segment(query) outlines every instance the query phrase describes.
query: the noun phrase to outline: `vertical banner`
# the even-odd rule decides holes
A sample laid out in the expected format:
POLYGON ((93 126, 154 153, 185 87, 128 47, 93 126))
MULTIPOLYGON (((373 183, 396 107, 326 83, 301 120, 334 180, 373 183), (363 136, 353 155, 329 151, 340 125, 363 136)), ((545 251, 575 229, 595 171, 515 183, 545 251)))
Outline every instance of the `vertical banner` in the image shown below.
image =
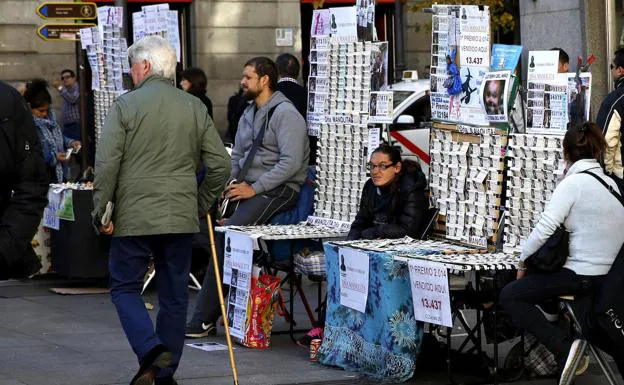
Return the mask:
POLYGON ((410 259, 408 263, 409 267, 411 287, 413 299, 415 318, 421 321, 448 327, 453 327, 452 320, 447 267, 439 263, 424 260, 410 259))
POLYGON ((368 253, 349 248, 340 248, 338 253, 339 257, 340 275, 340 304, 363 313, 365 313, 368 292, 369 276, 369 258, 368 253))
POLYGON ((230 288, 227 300, 227 321, 230 328, 230 334, 237 338, 244 338, 249 298, 249 294, 251 287, 251 276, 253 260, 253 243, 252 238, 246 235, 233 232, 226 232, 225 237, 224 260, 224 283, 230 285, 230 288))

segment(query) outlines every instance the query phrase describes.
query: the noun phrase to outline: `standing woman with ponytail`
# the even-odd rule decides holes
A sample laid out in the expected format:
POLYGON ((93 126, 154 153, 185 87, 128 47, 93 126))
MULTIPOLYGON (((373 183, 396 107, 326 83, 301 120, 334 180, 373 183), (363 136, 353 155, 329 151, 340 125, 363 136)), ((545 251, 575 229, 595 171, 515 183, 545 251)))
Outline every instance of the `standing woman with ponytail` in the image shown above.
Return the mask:
POLYGON ((69 158, 66 157, 66 150, 71 147, 76 148, 81 146, 79 141, 63 136, 61 128, 55 120, 54 115, 50 110, 52 99, 50 94, 47 89, 47 81, 40 79, 35 79, 28 84, 24 95, 25 100, 29 104, 40 141, 42 145, 43 156, 48 176, 49 183, 63 183, 69 179, 69 169, 68 164, 69 158))
POLYGON ((537 306, 547 301, 557 300, 560 295, 575 295, 577 299, 590 294, 608 272, 624 242, 624 208, 617 198, 588 172, 598 177, 618 192, 618 186, 613 180, 605 175, 599 162, 607 145, 598 126, 588 122, 571 128, 566 132, 563 142, 563 153, 567 166, 566 176, 556 188, 541 217, 524 245, 518 270, 518 279, 505 287, 501 294, 500 301, 504 311, 510 314, 517 326, 531 333, 556 356, 562 384, 573 374, 574 365, 581 357, 580 340, 572 340, 568 332, 549 322, 537 306), (569 234, 569 255, 565 264, 558 272, 526 274, 524 260, 540 249, 561 225, 569 234))

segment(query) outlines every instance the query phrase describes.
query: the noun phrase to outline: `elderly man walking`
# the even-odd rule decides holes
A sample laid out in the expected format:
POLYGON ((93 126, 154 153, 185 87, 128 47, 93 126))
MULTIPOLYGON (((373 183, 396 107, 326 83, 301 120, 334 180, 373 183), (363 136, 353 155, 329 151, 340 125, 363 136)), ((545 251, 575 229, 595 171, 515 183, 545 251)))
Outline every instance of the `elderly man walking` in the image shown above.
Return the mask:
POLYGON ((138 358, 140 367, 131 385, 160 384, 176 384, 173 375, 179 363, 183 348, 188 299, 187 284, 191 261, 191 242, 198 229, 198 212, 203 218, 221 191, 231 172, 230 160, 205 106, 199 99, 174 87, 176 55, 169 43, 161 37, 151 36, 139 41, 129 48, 131 72, 135 90, 121 96, 112 108, 106 121, 100 146, 96 154, 94 190, 94 224, 103 233, 113 235, 109 259, 112 299, 129 342, 138 358), (140 294, 150 258, 154 259, 160 306, 155 330, 140 294), (103 225, 102 220, 108 202, 115 203, 111 224, 103 225), (203 162, 206 168, 206 176, 198 190, 196 176, 203 162))

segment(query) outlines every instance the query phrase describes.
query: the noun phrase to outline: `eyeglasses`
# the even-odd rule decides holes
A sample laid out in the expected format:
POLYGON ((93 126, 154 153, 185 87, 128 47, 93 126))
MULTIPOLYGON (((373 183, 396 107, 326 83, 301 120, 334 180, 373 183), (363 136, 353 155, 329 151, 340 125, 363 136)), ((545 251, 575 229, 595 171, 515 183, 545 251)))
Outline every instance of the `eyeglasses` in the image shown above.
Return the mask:
POLYGON ((367 163, 367 170, 371 171, 375 171, 375 169, 379 169, 381 171, 385 171, 396 164, 397 163, 387 164, 382 164, 384 163, 377 164, 367 163))

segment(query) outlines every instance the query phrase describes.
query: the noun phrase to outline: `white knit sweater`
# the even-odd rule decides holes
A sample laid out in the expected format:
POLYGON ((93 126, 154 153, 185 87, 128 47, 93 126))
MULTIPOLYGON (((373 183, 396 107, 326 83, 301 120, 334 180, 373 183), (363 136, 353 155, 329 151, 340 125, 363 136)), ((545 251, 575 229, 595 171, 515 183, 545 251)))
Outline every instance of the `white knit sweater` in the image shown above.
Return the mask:
POLYGON ((624 206, 601 184, 590 175, 579 173, 587 170, 600 177, 618 192, 617 184, 605 175, 599 163, 595 160, 584 159, 576 162, 571 166, 566 176, 556 188, 540 219, 525 244, 521 257, 522 261, 537 251, 562 223, 570 234, 570 255, 564 267, 582 275, 594 276, 607 274, 624 242, 624 206))

